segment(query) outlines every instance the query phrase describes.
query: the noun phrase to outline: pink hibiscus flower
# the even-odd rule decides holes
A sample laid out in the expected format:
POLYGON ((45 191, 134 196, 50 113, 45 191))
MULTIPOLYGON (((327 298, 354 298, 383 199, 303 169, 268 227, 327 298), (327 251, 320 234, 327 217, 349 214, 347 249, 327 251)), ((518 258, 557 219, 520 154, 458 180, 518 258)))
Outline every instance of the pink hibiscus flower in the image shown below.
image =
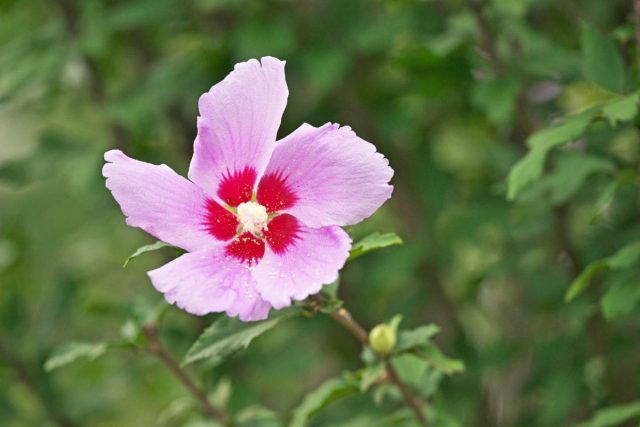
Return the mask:
POLYGON ((305 124, 280 141, 275 139, 288 96, 283 62, 271 56, 238 64, 226 78, 200 97, 199 104, 198 130, 187 180, 165 165, 155 165, 134 160, 117 150, 107 151, 103 171, 107 186, 125 214, 128 225, 141 228, 158 239, 185 250, 185 254, 148 274, 155 288, 163 293, 168 302, 196 315, 222 311, 246 321, 265 319, 271 307, 280 309, 319 291, 323 285, 335 281, 348 256, 352 239, 339 227, 356 223, 369 216, 390 197, 393 188, 389 184, 393 172, 384 156, 378 153, 373 145, 357 137, 349 127, 327 124, 318 128, 305 124))

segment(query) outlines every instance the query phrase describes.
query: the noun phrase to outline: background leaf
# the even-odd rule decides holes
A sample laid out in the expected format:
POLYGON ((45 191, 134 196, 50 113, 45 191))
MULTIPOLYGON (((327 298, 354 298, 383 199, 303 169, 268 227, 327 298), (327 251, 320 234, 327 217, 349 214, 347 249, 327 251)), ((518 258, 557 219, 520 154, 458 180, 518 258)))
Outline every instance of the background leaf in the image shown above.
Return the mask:
POLYGON ((86 359, 91 361, 96 359, 104 354, 108 348, 108 344, 104 342, 95 343, 83 342, 70 342, 62 345, 48 358, 44 364, 45 371, 51 371, 72 363, 80 359, 86 359))
POLYGON ((608 90, 619 93, 623 93, 626 87, 627 78, 627 74, 623 59, 618 48, 614 42, 608 38, 600 34, 600 32, 590 24, 586 22, 581 22, 582 70, 585 77, 589 80, 599 85, 608 90))

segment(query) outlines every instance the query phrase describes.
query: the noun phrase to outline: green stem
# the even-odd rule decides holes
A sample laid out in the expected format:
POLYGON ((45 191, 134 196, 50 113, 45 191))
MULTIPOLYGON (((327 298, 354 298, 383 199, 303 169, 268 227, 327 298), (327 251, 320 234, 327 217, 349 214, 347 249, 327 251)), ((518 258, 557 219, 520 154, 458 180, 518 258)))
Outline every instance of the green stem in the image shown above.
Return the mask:
MULTIPOLYGON (((386 374, 389 381, 395 385, 401 393, 404 400, 407 405, 413 412, 415 417, 421 426, 428 427, 429 423, 425 415, 423 408, 423 403, 419 396, 413 393, 411 389, 404 383, 397 373, 390 360, 385 357, 384 363, 386 374)), ((344 307, 327 314, 350 332, 365 346, 369 344, 368 334, 364 328, 356 321, 348 310, 344 307)))

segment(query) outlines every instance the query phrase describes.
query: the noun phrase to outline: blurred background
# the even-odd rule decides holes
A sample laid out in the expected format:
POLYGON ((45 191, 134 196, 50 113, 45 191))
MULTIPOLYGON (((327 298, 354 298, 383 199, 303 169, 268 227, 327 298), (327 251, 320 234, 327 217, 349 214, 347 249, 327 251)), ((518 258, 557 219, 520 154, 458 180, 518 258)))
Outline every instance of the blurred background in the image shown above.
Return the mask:
MULTIPOLYGON (((94 361, 84 360, 48 373, 42 367, 55 348, 71 340, 98 341, 118 338, 126 321, 161 300, 144 273, 175 257, 170 248, 144 255, 122 268, 123 261, 138 247, 155 241, 142 231, 127 227, 100 174, 105 150, 116 147, 139 160, 167 164, 184 175, 192 153, 198 97, 226 75, 237 62, 270 54, 285 60, 290 97, 278 137, 285 136, 304 121, 317 126, 329 121, 349 125, 388 157, 396 172, 394 197, 373 217, 347 231, 356 238, 374 231, 399 233, 406 244, 361 257, 344 269, 339 296, 367 329, 401 312, 408 327, 434 321, 443 329, 435 340, 446 353, 465 362, 466 371, 443 379, 430 402, 441 414, 441 425, 480 426, 565 426, 589 419, 599 409, 640 399, 639 258, 631 247, 622 268, 598 263, 591 272, 610 270, 594 278, 587 290, 567 304, 564 293, 585 268, 640 239, 638 187, 639 143, 635 101, 611 121, 596 121, 574 141, 550 152, 540 177, 507 201, 508 176, 513 165, 527 153, 526 137, 561 118, 633 90, 637 75, 633 1, 593 0, 423 0, 235 0, 0 0, 0 426, 204 426, 176 414, 185 390, 156 360, 140 352, 114 350, 94 361), (621 84, 606 82, 621 75, 621 84)), ((331 376, 361 366, 358 343, 325 316, 293 320, 259 338, 249 349, 218 365, 191 370, 195 377, 228 397, 232 412, 260 402, 284 420, 306 393, 331 376)), ((162 337, 178 359, 216 315, 198 319, 171 307, 161 323, 162 337)), ((336 403, 317 417, 313 425, 372 425, 365 416, 386 413, 363 394, 336 403)))

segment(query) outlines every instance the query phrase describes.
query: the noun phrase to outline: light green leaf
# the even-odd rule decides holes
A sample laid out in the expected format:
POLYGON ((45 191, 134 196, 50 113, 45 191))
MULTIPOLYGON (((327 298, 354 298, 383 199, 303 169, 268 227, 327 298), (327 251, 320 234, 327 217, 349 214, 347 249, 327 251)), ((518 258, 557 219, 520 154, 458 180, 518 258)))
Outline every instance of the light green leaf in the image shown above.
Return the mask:
POLYGON ((224 377, 219 380, 215 386, 214 390, 209 393, 208 396, 209 400, 217 407, 226 409, 232 392, 232 384, 229 378, 224 377))
POLYGON ((57 349, 53 353, 44 363, 44 367, 45 371, 50 372, 58 368, 69 364, 83 358, 91 361, 96 359, 105 353, 108 348, 108 344, 104 342, 93 343, 89 342, 70 342, 62 345, 57 349))
POLYGON ((240 427, 279 427, 283 425, 281 421, 278 418, 275 412, 262 406, 256 405, 252 405, 241 410, 235 417, 236 425, 240 427))
POLYGON ((640 260, 640 242, 627 245, 614 254, 606 258, 592 262, 585 269, 571 284, 565 296, 565 301, 569 302, 585 290, 595 275, 603 271, 624 269, 629 267, 640 260))
POLYGON ((358 384, 345 376, 328 380, 306 396, 300 405, 294 409, 292 419, 288 427, 304 427, 310 424, 307 422, 316 414, 331 403, 337 400, 354 394, 359 392, 358 384))
POLYGON ((235 318, 230 318, 225 316, 218 319, 209 327, 203 333, 191 347, 184 358, 183 364, 189 364, 203 359, 214 358, 223 358, 241 349, 246 348, 257 337, 275 326, 282 321, 295 316, 301 313, 301 309, 296 307, 266 320, 257 322, 243 322, 235 318))
POLYGON ((162 248, 172 246, 162 241, 157 241, 157 242, 139 247, 136 251, 125 260, 123 267, 126 267, 131 260, 145 253, 157 250, 162 248))
POLYGON ((401 330, 399 334, 398 341, 394 350, 394 354, 401 354, 399 353, 410 351, 425 345, 429 344, 431 338, 439 332, 440 328, 434 324, 430 324, 428 325, 424 325, 412 330, 401 330))
POLYGON ((582 22, 581 29, 582 65, 582 71, 585 77, 592 82, 610 91, 620 93, 624 92, 626 86, 627 74, 624 62, 617 45, 614 41, 600 34, 598 30, 586 22, 582 22))
POLYGON ((618 121, 623 122, 632 120, 638 114, 638 102, 640 97, 638 93, 634 93, 634 94, 624 97, 617 98, 609 102, 602 107, 602 113, 609 121, 612 126, 616 125, 618 121))
POLYGON ((445 355, 434 345, 430 345, 422 347, 413 353, 430 363, 434 368, 447 374, 452 374, 462 372, 465 370, 465 366, 463 362, 459 360, 450 358, 445 355))
POLYGON ((394 233, 386 233, 382 234, 375 232, 364 238, 352 246, 348 260, 352 260, 368 252, 394 245, 399 245, 403 243, 402 239, 394 233))
POLYGON ((598 113, 598 109, 590 109, 583 112, 567 118, 561 123, 534 133, 527 141, 527 145, 531 148, 529 152, 512 167, 508 177, 508 185, 507 198, 512 201, 524 187, 534 181, 541 177, 548 152, 555 147, 575 139, 582 135, 588 126, 598 113))
POLYGON ((156 421, 157 425, 167 427, 182 424, 178 422, 197 407, 196 403, 192 398, 186 397, 181 397, 169 403, 159 414, 156 421))
POLYGON ((640 416, 640 401, 636 401, 630 403, 613 406, 597 411, 594 417, 590 420, 577 426, 578 427, 603 427, 618 426, 629 420, 640 416))

